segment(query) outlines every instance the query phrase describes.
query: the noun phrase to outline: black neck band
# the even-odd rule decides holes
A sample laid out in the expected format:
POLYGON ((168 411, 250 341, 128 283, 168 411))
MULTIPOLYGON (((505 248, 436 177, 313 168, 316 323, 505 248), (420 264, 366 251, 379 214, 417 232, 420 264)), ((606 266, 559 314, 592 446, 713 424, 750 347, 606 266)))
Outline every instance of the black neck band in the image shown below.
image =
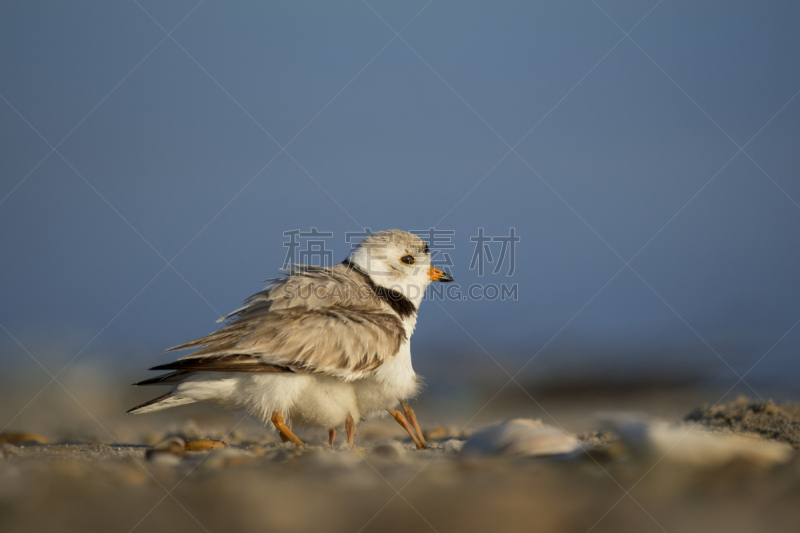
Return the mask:
POLYGON ((348 259, 345 259, 342 264, 364 276, 367 284, 370 287, 377 297, 385 302, 402 318, 414 315, 417 311, 416 307, 408 298, 398 291, 379 286, 375 284, 371 276, 354 263, 348 259))

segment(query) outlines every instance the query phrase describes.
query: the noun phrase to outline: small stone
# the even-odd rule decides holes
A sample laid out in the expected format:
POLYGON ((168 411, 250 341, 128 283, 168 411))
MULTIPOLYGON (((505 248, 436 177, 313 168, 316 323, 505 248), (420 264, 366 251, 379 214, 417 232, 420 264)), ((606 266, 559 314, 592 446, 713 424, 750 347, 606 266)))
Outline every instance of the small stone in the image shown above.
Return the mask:
POLYGON ((186 441, 185 446, 185 450, 190 452, 201 451, 206 451, 217 450, 227 448, 228 445, 220 441, 208 439, 194 439, 186 441))
POLYGON ((49 452, 60 452, 69 453, 77 450, 74 447, 70 446, 49 446, 48 449, 49 452))
POLYGON ((145 455, 147 460, 155 464, 167 466, 178 466, 182 461, 182 456, 163 449, 148 449, 145 455))
POLYGON ((188 440, 200 438, 202 434, 208 434, 201 430, 197 423, 193 419, 189 419, 182 424, 181 425, 176 432, 188 440))
POLYGON ((158 443, 150 450, 148 450, 148 459, 150 452, 157 453, 169 453, 181 457, 186 457, 186 444, 180 437, 171 437, 158 443))
POLYGON ((153 446, 157 444, 163 440, 164 435, 160 433, 148 433, 144 439, 144 443, 149 446, 153 446))
POLYGON ((252 456, 245 452, 240 450, 229 448, 224 449, 217 449, 220 451, 214 451, 208 455, 206 460, 203 463, 206 468, 215 469, 232 467, 251 463, 255 460, 252 456))
POLYGON ((444 452, 451 453, 459 453, 465 445, 466 441, 462 440, 454 439, 449 439, 442 444, 442 448, 444 452))
POLYGON ((6 443, 0 443, 0 456, 5 458, 12 457, 19 454, 19 452, 16 446, 6 443))
POLYGON ((406 455, 406 450, 400 442, 396 441, 390 441, 378 444, 372 449, 372 453, 377 456, 380 456, 389 459, 397 460, 406 455))
POLYGON ((426 440, 433 440, 458 437, 460 431, 454 427, 448 427, 438 426, 430 429, 425 432, 424 436, 426 440))
POLYGON ((620 458, 626 454, 626 447, 618 440, 604 444, 592 445, 584 445, 584 450, 588 457, 599 463, 609 462, 620 458))
POLYGON ((48 444, 50 440, 38 434, 27 432, 15 432, 13 433, 7 433, 0 435, 0 443, 4 443, 16 445, 33 444, 48 444))
POLYGON ((253 456, 258 457, 264 456, 267 452, 267 450, 264 446, 256 445, 252 445, 247 449, 253 456))
POLYGON ((284 448, 272 448, 274 449, 265 452, 265 457, 270 461, 278 464, 282 464, 287 462, 293 458, 293 451, 290 451, 284 448))
POLYGON ((246 437, 242 431, 238 430, 234 430, 229 433, 227 438, 231 444, 242 444, 246 437))

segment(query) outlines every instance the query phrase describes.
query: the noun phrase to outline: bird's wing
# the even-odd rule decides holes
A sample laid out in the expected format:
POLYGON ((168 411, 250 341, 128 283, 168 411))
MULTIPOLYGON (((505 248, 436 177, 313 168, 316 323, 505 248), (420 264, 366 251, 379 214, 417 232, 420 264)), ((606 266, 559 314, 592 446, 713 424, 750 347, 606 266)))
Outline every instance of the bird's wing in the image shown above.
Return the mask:
POLYGON ((372 291, 368 278, 359 272, 341 264, 330 268, 326 268, 308 265, 291 265, 286 271, 286 276, 266 280, 271 283, 263 290, 247 298, 242 307, 219 319, 218 322, 237 317, 241 317, 266 311, 292 308, 319 309, 341 305, 350 306, 354 305, 375 309, 385 309, 372 291))
POLYGON ((321 373, 349 380, 358 378, 375 369, 397 353, 406 336, 402 321, 379 299, 370 298, 369 289, 357 275, 351 275, 344 269, 308 269, 299 274, 276 280, 265 290, 249 298, 243 307, 228 317, 234 317, 230 323, 212 334, 171 349, 202 348, 172 363, 153 367, 159 370, 321 373))

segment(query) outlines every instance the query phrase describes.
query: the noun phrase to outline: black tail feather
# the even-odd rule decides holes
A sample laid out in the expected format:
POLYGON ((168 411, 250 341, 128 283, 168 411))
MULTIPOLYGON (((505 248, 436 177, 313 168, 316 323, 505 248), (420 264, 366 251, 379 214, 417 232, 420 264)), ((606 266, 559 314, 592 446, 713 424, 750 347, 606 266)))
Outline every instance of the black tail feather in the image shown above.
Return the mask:
POLYGON ((149 406, 160 402, 170 397, 173 394, 170 392, 163 395, 153 399, 149 401, 139 405, 126 411, 126 414, 132 414, 136 411, 149 406))
POLYGON ((193 372, 184 369, 158 376, 132 384, 132 386, 162 385, 170 385, 180 383, 193 372))

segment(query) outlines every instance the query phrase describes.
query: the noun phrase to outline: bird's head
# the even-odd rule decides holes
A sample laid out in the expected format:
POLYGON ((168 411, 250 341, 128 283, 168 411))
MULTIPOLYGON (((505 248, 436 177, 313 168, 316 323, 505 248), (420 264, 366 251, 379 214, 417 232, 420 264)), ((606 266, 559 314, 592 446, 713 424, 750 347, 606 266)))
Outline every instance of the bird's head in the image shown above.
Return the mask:
POLYGON ((432 281, 451 282, 453 278, 431 265, 431 254, 426 242, 414 234, 399 230, 388 230, 371 234, 362 241, 351 253, 348 260, 362 271, 370 276, 376 285, 399 292, 418 306, 424 294, 425 289, 432 281))

